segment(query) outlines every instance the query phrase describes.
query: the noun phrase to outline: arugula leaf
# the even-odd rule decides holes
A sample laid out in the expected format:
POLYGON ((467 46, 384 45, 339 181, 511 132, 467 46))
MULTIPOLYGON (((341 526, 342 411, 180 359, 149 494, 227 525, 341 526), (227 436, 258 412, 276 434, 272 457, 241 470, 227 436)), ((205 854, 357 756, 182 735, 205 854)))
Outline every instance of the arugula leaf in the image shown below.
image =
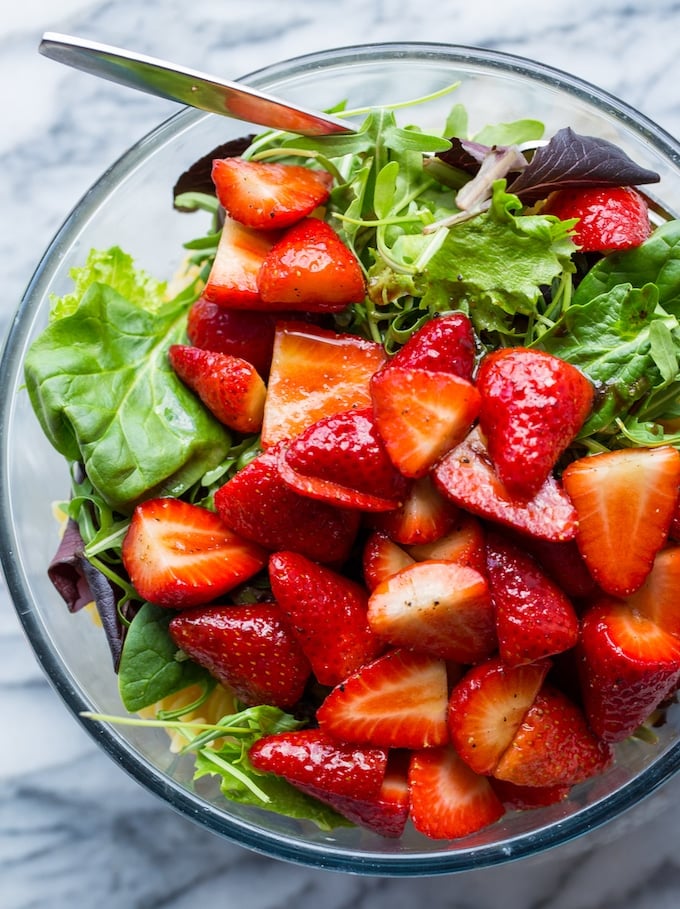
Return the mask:
POLYGON ((495 146, 502 147, 540 140, 544 133, 544 125, 541 121, 530 119, 522 119, 513 122, 488 125, 475 134, 473 138, 474 142, 491 147, 495 146))

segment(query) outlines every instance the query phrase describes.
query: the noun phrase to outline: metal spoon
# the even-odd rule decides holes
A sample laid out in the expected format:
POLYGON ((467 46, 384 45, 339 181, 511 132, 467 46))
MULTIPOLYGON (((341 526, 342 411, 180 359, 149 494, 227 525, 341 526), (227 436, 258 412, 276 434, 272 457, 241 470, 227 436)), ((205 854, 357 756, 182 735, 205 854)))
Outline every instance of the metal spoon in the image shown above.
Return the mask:
POLYGON ((353 132, 352 128, 340 119, 301 107, 246 86, 179 66, 163 60, 77 37, 48 32, 43 35, 39 48, 40 53, 49 58, 105 79, 192 107, 267 127, 294 132, 305 135, 324 135, 353 132))

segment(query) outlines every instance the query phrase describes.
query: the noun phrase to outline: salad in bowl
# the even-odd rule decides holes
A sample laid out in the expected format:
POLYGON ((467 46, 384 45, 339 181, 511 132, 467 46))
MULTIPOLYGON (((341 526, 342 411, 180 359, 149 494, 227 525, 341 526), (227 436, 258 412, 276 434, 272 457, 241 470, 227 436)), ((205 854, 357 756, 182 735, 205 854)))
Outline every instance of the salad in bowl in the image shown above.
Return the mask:
POLYGON ((276 130, 253 132, 184 111, 104 177, 92 218, 67 223, 17 318, 2 366, 14 376, 14 398, 5 415, 16 432, 27 427, 60 468, 31 492, 30 518, 16 482, 28 471, 12 454, 3 479, 13 502, 3 534, 5 570, 16 601, 47 599, 25 611, 29 637, 81 720, 150 787, 170 786, 170 801, 218 831, 271 854, 326 866, 385 873, 436 873, 505 860, 566 840, 621 811, 674 772, 678 760, 675 698, 680 679, 680 617, 674 587, 680 566, 679 221, 673 216, 680 188, 672 140, 619 103, 560 73, 493 53, 429 45, 349 49, 292 62, 252 77, 254 84, 292 93, 324 90, 324 107, 353 124, 352 134, 309 138, 276 130), (149 170, 165 195, 114 239, 119 191, 129 203, 149 170), (39 520, 39 552, 11 563, 37 531, 25 521, 39 520))

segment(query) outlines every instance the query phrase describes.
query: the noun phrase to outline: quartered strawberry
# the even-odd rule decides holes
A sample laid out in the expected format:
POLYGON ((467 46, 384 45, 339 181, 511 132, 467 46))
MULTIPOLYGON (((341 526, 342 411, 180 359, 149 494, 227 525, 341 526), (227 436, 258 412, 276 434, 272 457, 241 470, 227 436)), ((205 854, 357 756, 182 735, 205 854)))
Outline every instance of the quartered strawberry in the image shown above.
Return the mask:
POLYGON ((605 592, 619 596, 626 596, 640 587, 651 569, 655 556, 665 542, 676 505, 680 480, 680 453, 669 445, 656 448, 622 449, 583 458, 571 463, 563 473, 564 486, 578 513, 577 544, 585 562, 594 579, 605 592))
POLYGON ((168 354, 172 368, 182 381, 196 393, 204 404, 219 421, 230 428, 242 433, 257 433, 262 424, 266 391, 265 383, 253 364, 243 359, 229 354, 211 351, 188 345, 175 344, 170 346, 168 354))
POLYGON ((659 552, 654 561, 652 568, 641 587, 632 594, 626 597, 626 602, 631 609, 654 622, 666 632, 680 638, 680 605, 679 601, 680 581, 680 545, 670 545, 659 552))
POLYGON ((264 308, 259 293, 257 279, 262 262, 274 243, 278 238, 278 233, 253 230, 226 216, 223 224, 216 254, 202 295, 209 301, 227 308, 260 309, 264 308))
POLYGON ((490 778, 492 788, 504 806, 506 810, 513 810, 522 811, 545 807, 564 801, 568 796, 571 789, 571 785, 539 786, 521 786, 502 780, 490 778))
POLYGON ((356 742, 392 748, 418 748, 439 745, 447 742, 446 713, 448 692, 446 667, 443 661, 424 654, 398 649, 390 652, 363 666, 332 690, 317 711, 317 719, 322 730, 339 741, 356 742))
POLYGON ((500 480, 491 461, 482 435, 477 426, 464 441, 443 458, 433 471, 435 484, 442 494, 456 504, 474 514, 540 539, 562 541, 573 539, 576 533, 577 517, 575 508, 558 481, 550 476, 535 495, 529 499, 511 493, 500 480))
POLYGON ((515 347, 496 350, 483 358, 477 374, 476 385, 480 395, 479 425, 486 438, 489 454, 501 480, 511 493, 531 497, 542 487, 560 457, 577 434, 591 410, 594 392, 592 383, 574 366, 548 353, 533 349, 515 347))
POLYGON ((550 787, 576 784, 604 771, 611 764, 613 755, 610 746, 599 740, 589 728, 581 709, 554 687, 545 683, 525 715, 510 745, 503 754, 494 772, 494 777, 522 786, 550 787))
POLYGON ((271 362, 276 321, 272 313, 224 308, 202 296, 189 309, 187 321, 187 334, 191 345, 208 350, 219 352, 242 358, 252 364, 263 378, 267 377, 271 362))
POLYGON ((281 551, 273 554, 269 561, 269 575, 274 598, 288 618, 320 684, 331 686, 339 684, 350 674, 375 657, 383 648, 383 644, 372 631, 367 621, 367 594, 363 587, 328 567, 319 565, 297 552, 281 551))
POLYGON ((470 669, 454 687, 451 693, 448 709, 448 726, 451 741, 461 758, 478 774, 492 774, 504 753, 510 745, 525 715, 535 700, 550 667, 549 662, 544 660, 529 665, 509 667, 496 657, 470 669))
POLYGON ((363 577, 370 592, 380 583, 415 561, 401 546, 394 542, 384 533, 380 531, 374 531, 367 538, 363 548, 362 559, 363 577))
POLYGON ((570 649, 578 641, 579 625, 577 615, 569 598, 541 569, 534 559, 520 548, 498 534, 494 533, 487 536, 486 551, 486 573, 495 611, 500 656, 507 665, 514 666, 532 662, 570 649))
POLYGON ((278 450, 274 448, 258 455, 215 492, 214 499, 215 507, 225 524, 246 539, 251 540, 268 550, 291 549, 323 563, 342 563, 348 557, 358 531, 360 520, 359 512, 340 508, 302 496, 282 481, 278 469, 278 450))
POLYGON ((232 218, 251 228, 268 230, 287 227, 303 218, 328 199, 333 178, 329 172, 284 163, 251 161, 238 157, 213 160, 212 177, 219 202, 232 218))
POLYGON ((412 482, 403 502, 398 508, 381 514, 373 514, 367 519, 371 527, 386 534, 395 542, 404 545, 426 545, 440 539, 453 527, 459 516, 459 510, 436 489, 430 476, 426 475, 412 482))
POLYGON ((388 456, 383 443, 376 429, 371 408, 348 410, 322 418, 294 439, 282 450, 279 465, 282 478, 300 493, 324 501, 365 511, 389 511, 401 505, 410 484, 394 467, 388 456))
POLYGON ((412 335, 390 361, 390 366, 398 366, 404 368, 420 368, 432 371, 452 373, 468 381, 472 381, 476 352, 474 332, 469 317, 460 311, 433 317, 412 335))
POLYGON ((353 253, 327 223, 317 218, 308 217, 290 227, 265 256, 257 277, 257 285, 261 299, 267 306, 310 312, 339 312, 351 303, 361 302, 365 298, 366 282, 362 268, 353 253))
POLYGON ((445 560, 468 566, 482 573, 486 573, 485 533, 481 523, 478 519, 462 511, 457 514, 452 527, 437 539, 432 542, 407 546, 406 551, 408 555, 417 561, 432 560, 445 560))
POLYGON ((291 439, 325 416, 356 408, 361 409, 371 405, 369 386, 370 376, 386 361, 382 345, 353 335, 338 333, 309 325, 303 322, 283 322, 277 325, 262 430, 262 444, 266 449, 285 439, 291 439))
POLYGON ((603 598, 589 609, 583 617, 579 650, 579 670, 584 705, 590 726, 601 739, 610 742, 620 741, 633 733, 677 686, 680 679, 680 640, 643 615, 635 611, 625 602, 612 598, 603 598))
POLYGON ((247 705, 270 704, 284 709, 293 707, 301 698, 312 670, 280 609, 273 602, 242 605, 219 605, 199 607, 184 611, 173 617, 169 625, 169 632, 175 644, 195 661, 207 669, 220 683, 233 690, 238 698, 247 705))
POLYGON ((402 367, 390 365, 375 374, 371 380, 370 387, 375 420, 390 457, 397 468, 406 476, 414 478, 424 476, 439 458, 465 437, 478 413, 480 399, 476 388, 468 381, 450 373, 429 371, 421 368, 402 367))
POLYGON ((491 786, 489 779, 474 772, 456 753, 451 746, 416 750, 412 756, 409 771, 409 782, 411 797, 411 820, 418 831, 433 839, 456 839, 473 833, 497 821, 504 813, 504 807, 491 786))
POLYGON ((414 563, 381 582, 371 593, 368 603, 368 620, 375 633, 393 645, 414 648, 448 660, 463 663, 473 663, 486 658, 494 651, 497 645, 494 610, 485 577, 474 569, 448 561, 432 560, 414 563))
POLYGON ((640 193, 631 187, 585 187, 559 190, 549 196, 543 208, 544 212, 555 216, 562 220, 579 219, 574 228, 573 240, 585 252, 605 252, 633 248, 640 245, 651 233, 648 205, 640 193))
POLYGON ((267 556, 262 548, 236 534, 211 510, 169 497, 146 500, 135 508, 122 545, 122 560, 132 584, 141 598, 161 606, 181 609, 210 602, 255 575, 266 564, 267 556))

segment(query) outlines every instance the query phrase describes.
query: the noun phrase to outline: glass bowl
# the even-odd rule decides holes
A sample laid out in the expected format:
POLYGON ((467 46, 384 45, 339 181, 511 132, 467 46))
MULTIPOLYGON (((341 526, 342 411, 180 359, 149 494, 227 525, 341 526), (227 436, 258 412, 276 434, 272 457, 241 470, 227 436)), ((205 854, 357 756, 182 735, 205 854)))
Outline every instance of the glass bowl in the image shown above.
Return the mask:
MULTIPOLYGON (((219 144, 252 131, 246 124, 184 108, 128 151, 83 197, 45 252, 10 328, 0 372, 1 483, 0 538, 4 571, 15 607, 39 662, 71 712, 123 713, 105 637, 84 611, 71 616, 47 579, 46 568, 58 544, 58 525, 52 518, 52 504, 67 497, 71 482, 66 464, 43 437, 23 387, 22 367, 26 349, 46 323, 51 295, 70 290, 69 268, 82 263, 90 249, 120 245, 157 278, 172 277, 181 262, 183 242, 197 234, 195 217, 173 211, 171 190, 177 177, 193 162, 219 144)), ((680 767, 680 735, 677 712, 672 709, 655 745, 624 743, 612 770, 574 790, 566 802, 522 813, 511 812, 493 826, 458 841, 431 841, 410 830, 398 841, 383 839, 355 827, 322 833, 315 826, 224 801, 217 791, 195 791, 191 783, 193 760, 176 761, 164 731, 81 721, 112 760, 180 813, 227 839, 270 856, 313 866, 374 875, 435 875, 488 866, 535 854, 592 830, 646 797, 680 767)), ((345 98, 351 108, 416 98, 461 80, 456 94, 402 113, 402 120, 440 127, 453 100, 467 105, 473 132, 485 125, 526 117, 543 120, 547 136, 564 126, 613 141, 640 164, 661 174, 654 192, 667 211, 680 212, 680 145, 652 122, 609 94, 564 73, 517 57, 485 50, 436 44, 391 44, 343 48, 309 55, 262 69, 242 81, 312 108, 325 109, 345 98)))

